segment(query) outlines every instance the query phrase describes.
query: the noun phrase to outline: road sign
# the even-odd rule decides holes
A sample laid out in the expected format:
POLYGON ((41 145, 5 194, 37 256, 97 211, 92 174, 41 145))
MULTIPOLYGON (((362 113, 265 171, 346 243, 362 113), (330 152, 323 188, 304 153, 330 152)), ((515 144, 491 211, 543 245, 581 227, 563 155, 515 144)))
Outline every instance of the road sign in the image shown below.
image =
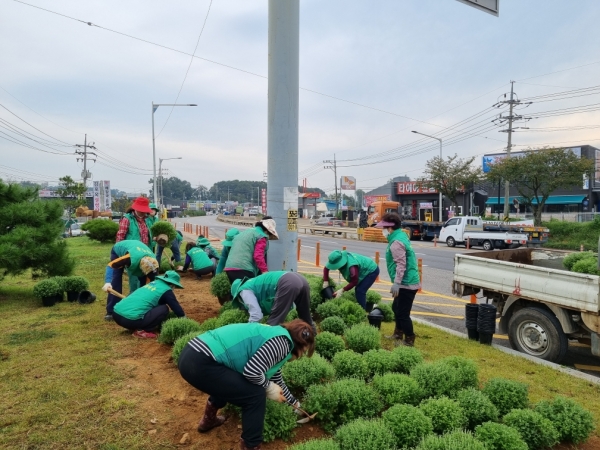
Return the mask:
POLYGON ((493 15, 497 17, 499 16, 499 0, 458 0, 458 1, 473 7, 475 8, 493 15))
POLYGON ((290 231, 297 231, 297 227, 298 211, 297 209, 289 209, 287 212, 287 230, 290 231))

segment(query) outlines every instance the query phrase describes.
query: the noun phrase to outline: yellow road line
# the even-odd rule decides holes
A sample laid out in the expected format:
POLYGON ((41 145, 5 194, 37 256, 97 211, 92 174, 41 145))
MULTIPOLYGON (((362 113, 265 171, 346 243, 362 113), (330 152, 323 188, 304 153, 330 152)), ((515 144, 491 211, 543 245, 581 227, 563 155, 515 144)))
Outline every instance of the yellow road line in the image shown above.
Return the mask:
POLYGON ((463 308, 463 306, 461 305, 457 305, 441 303, 431 302, 425 302, 416 301, 412 302, 415 304, 426 305, 438 306, 454 308, 463 308))
POLYGON ((579 370, 596 371, 600 371, 600 366, 582 365, 578 364, 574 364, 574 367, 579 370))
POLYGON ((439 313, 434 313, 415 311, 411 311, 411 315, 418 315, 435 317, 439 317, 457 319, 464 319, 464 316, 456 316, 439 313))
POLYGON ((508 340, 508 336, 504 335, 500 335, 494 334, 493 338, 496 339, 508 340))
POLYGON ((443 294, 439 294, 434 292, 423 290, 418 294, 421 295, 430 296, 442 298, 454 301, 465 303, 469 303, 470 302, 461 298, 449 296, 443 294))

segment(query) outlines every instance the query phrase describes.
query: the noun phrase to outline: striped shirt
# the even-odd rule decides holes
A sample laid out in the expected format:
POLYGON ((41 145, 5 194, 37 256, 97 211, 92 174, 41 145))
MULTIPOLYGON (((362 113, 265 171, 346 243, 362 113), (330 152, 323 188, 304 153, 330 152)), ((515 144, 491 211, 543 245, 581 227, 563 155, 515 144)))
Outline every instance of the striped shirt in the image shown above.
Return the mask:
MULTIPOLYGON (((282 378, 281 370, 278 370, 269 381, 265 375, 268 370, 287 357, 291 350, 291 345, 288 339, 283 336, 277 336, 266 341, 253 356, 249 359, 244 368, 243 376, 250 382, 261 386, 266 389, 272 381, 281 387, 284 395, 289 403, 295 404, 297 400, 291 393, 282 378)), ((213 354, 209 347, 201 340, 196 337, 187 343, 195 350, 215 359, 213 354)))

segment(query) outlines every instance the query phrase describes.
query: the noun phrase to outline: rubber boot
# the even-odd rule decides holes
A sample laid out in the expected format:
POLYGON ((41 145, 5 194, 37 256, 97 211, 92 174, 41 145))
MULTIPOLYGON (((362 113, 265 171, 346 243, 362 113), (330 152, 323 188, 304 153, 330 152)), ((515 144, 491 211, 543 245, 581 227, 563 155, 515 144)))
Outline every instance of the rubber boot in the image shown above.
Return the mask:
POLYGON ((404 335, 403 331, 397 328, 395 328, 393 333, 392 335, 384 336, 388 339, 402 340, 404 336, 404 335))
POLYGON ((245 442, 242 437, 241 439, 240 437, 240 450, 261 450, 261 444, 258 445, 254 447, 250 447, 246 446, 245 442))
POLYGON ((199 422, 197 430, 202 433, 207 432, 216 427, 221 426, 225 422, 226 418, 223 416, 217 416, 218 408, 214 407, 207 399, 204 415, 201 421, 199 422))
POLYGON ((413 347, 415 341, 416 335, 409 336, 407 335, 404 340, 402 344, 409 347, 413 347))

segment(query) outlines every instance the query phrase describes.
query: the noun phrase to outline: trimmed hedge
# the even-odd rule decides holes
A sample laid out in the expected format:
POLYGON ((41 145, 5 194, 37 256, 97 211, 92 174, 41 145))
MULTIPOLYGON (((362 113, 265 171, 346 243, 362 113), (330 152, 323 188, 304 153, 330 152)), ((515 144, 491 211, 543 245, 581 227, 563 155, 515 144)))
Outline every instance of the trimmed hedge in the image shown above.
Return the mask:
POLYGON ((344 336, 346 340, 348 348, 357 352, 358 353, 363 353, 369 350, 380 348, 381 337, 378 329, 365 323, 361 323, 353 326, 345 331, 344 336))
POLYGON ((339 336, 330 332, 325 331, 316 335, 315 340, 315 351, 320 355, 329 360, 330 360, 339 352, 345 350, 345 343, 343 339, 339 336))
POLYGON ((368 365, 371 377, 378 375, 382 375, 389 372, 395 372, 397 364, 394 354, 390 351, 382 349, 377 349, 373 350, 369 350, 362 355, 368 365))
POLYGON ((333 357, 332 362, 335 372, 337 378, 356 378, 364 380, 369 377, 369 368, 365 359, 359 354, 351 350, 345 350, 338 353, 333 357))
POLYGON ((562 442, 570 442, 577 444, 585 441, 589 438, 595 427, 593 414, 571 399, 558 396, 551 401, 545 400, 541 401, 535 406, 534 411, 551 421, 559 433, 559 440, 562 442))
POLYGON ((528 390, 527 385, 519 382, 502 378, 491 378, 484 386, 482 391, 491 401, 497 408, 501 417, 508 413, 513 409, 523 409, 528 407, 528 390))
POLYGON ((347 327, 346 323, 344 321, 341 317, 335 316, 325 318, 320 324, 321 331, 325 332, 325 331, 333 333, 337 335, 343 335, 347 327))
POLYGON ((458 402, 447 397, 442 397, 424 400, 419 407, 425 415, 431 418, 434 432, 440 434, 451 431, 455 429, 462 429, 467 425, 468 421, 464 411, 458 402))
POLYGON ((337 442, 330 438, 325 438, 321 439, 313 439, 292 445, 293 446, 288 447, 288 450, 340 450, 340 446, 337 442))
POLYGON ((530 450, 535 450, 553 446, 559 442, 559 433, 554 426, 551 421, 545 418, 540 414, 532 410, 526 409, 515 409, 502 418, 505 424, 517 430, 528 446, 530 450))
POLYGON ((158 340, 159 343, 171 345, 181 337, 193 332, 200 334, 201 327, 199 323, 192 319, 185 317, 180 318, 170 319, 163 323, 158 340))
POLYGON ((303 357, 286 363, 282 368, 282 374, 288 387, 296 394, 300 394, 306 391, 311 385, 328 382, 333 380, 335 376, 335 372, 333 367, 329 362, 319 355, 315 353, 311 358, 303 357))
POLYGON ((460 430, 456 430, 441 436, 429 435, 416 447, 416 450, 487 450, 482 443, 477 440, 471 433, 460 430))
POLYGON ((382 375, 376 375, 372 382, 372 386, 380 395, 386 405, 390 406, 398 403, 414 405, 418 405, 422 398, 422 392, 415 380, 406 375, 397 373, 387 373, 382 375))
POLYGON ((395 450, 395 437, 391 431, 381 419, 373 419, 369 420, 363 419, 357 419, 340 427, 335 434, 335 439, 340 445, 340 450, 395 450))
POLYGON ((460 386, 462 389, 473 388, 479 388, 478 373, 478 367, 474 361, 460 356, 450 356, 440 360, 442 364, 446 364, 452 367, 456 370, 460 386))
POLYGON ((410 405, 401 404, 397 404, 385 411, 382 415, 382 419, 392 432, 396 439, 396 446, 399 448, 413 448, 425 437, 433 433, 433 427, 431 419, 424 414, 420 409, 410 405))
POLYGON ((485 422, 498 420, 499 415, 498 410, 495 405, 491 402, 489 398, 480 391, 473 388, 469 388, 458 392, 457 400, 463 409, 468 419, 468 428, 472 430, 477 426, 485 422))
POLYGON ((176 340, 173 346, 172 353, 172 360, 177 367, 180 354, 183 349, 187 344, 190 340, 198 336, 198 333, 192 331, 182 336, 176 340))
POLYGON ((412 369, 423 362, 423 357, 420 351, 414 347, 400 346, 395 348, 392 352, 394 356, 395 360, 395 371, 402 373, 409 374, 412 369))
POLYGON ((410 376, 415 379, 423 391, 424 397, 437 397, 446 396, 454 398, 462 386, 462 382, 459 372, 453 367, 439 360, 434 362, 420 364, 414 367, 410 372, 410 376))
POLYGON ((480 425, 475 428, 475 435, 476 439, 483 443, 487 450, 528 450, 528 447, 521 437, 520 433, 515 429, 503 424, 491 422, 487 422, 481 425, 480 425))

